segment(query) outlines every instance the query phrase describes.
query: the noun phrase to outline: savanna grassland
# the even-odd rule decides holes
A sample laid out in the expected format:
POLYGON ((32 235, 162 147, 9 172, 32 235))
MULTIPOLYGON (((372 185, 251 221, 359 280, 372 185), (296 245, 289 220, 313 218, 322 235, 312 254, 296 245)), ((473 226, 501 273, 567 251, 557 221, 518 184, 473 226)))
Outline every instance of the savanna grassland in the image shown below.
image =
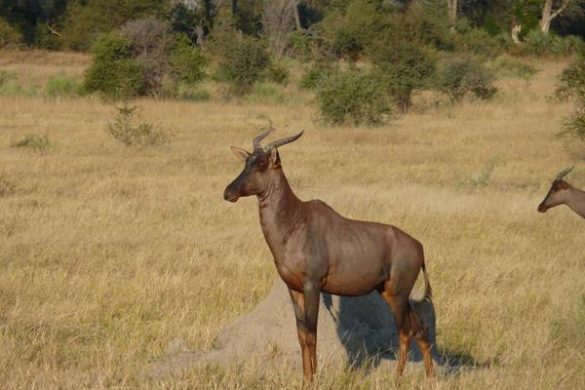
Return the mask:
POLYGON ((0 54, 0 69, 11 72, 26 89, 0 94, 0 388, 267 388, 300 388, 302 372, 285 368, 259 373, 253 360, 227 367, 212 366, 193 369, 178 377, 151 379, 143 375, 148 363, 164 357, 168 343, 181 338, 194 350, 209 350, 221 328, 252 309, 266 295, 277 272, 260 231, 255 199, 243 199, 232 205, 222 199, 223 188, 241 171, 240 163, 230 154, 229 145, 246 146, 270 117, 281 137, 305 128, 305 136, 280 150, 283 166, 297 195, 303 199, 320 198, 348 217, 393 223, 424 242, 437 313, 438 347, 445 354, 464 357, 468 364, 459 372, 426 381, 423 368, 410 365, 404 378, 396 384, 393 372, 371 376, 363 372, 329 369, 320 372, 317 387, 325 389, 356 388, 521 389, 582 388, 585 377, 585 224, 565 206, 540 214, 535 211, 555 174, 567 165, 578 164, 568 181, 585 188, 585 164, 576 160, 556 134, 571 105, 549 99, 564 63, 532 61, 538 71, 529 81, 504 77, 499 80, 500 91, 490 102, 434 103, 433 96, 417 96, 414 111, 382 127, 329 127, 318 122, 311 94, 290 85, 283 90, 284 101, 276 104, 255 101, 233 102, 216 99, 206 102, 136 100, 144 118, 168 132, 168 142, 155 148, 125 148, 104 131, 116 112, 113 106, 93 97, 49 98, 33 87, 56 75, 80 76, 90 60, 85 56, 42 52, 0 54), (36 148, 14 146, 31 134, 45 135, 49 144, 36 148))

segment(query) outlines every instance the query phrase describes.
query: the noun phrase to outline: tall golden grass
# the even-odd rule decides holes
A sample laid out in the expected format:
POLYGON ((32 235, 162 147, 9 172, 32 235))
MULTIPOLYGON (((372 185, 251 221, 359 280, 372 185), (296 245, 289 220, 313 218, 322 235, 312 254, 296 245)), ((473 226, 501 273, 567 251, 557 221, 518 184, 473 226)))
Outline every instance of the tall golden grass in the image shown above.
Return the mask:
MULTIPOLYGON (((371 374, 332 368, 319 372, 319 389, 419 388, 456 389, 484 388, 519 389, 582 388, 585 377, 585 230, 583 221, 563 206, 541 216, 535 210, 557 170, 574 163, 555 135, 570 106, 548 101, 561 65, 546 62, 532 81, 502 80, 501 91, 492 102, 430 107, 380 128, 326 127, 315 121, 315 109, 306 98, 280 105, 138 101, 146 119, 157 123, 171 134, 171 142, 155 149, 126 149, 104 132, 115 109, 94 99, 55 100, 21 97, 0 97, 0 383, 2 388, 160 387, 165 388, 298 388, 301 384, 301 371, 286 367, 262 370, 254 362, 196 368, 176 377, 152 379, 142 374, 148 363, 164 357, 166 347, 173 339, 185 339, 192 349, 210 349, 220 329, 253 308, 266 294, 276 273, 259 228, 255 199, 243 199, 234 205, 222 201, 223 189, 242 167, 230 154, 228 145, 246 146, 264 123, 261 117, 270 117, 282 136, 306 128, 303 138, 281 149, 282 164, 299 198, 320 198, 348 217, 393 223, 424 242, 437 313, 438 347, 446 354, 463 356, 470 364, 459 372, 426 381, 423 370, 410 366, 401 382, 395 382, 393 372, 371 374), (46 134, 53 147, 41 154, 12 146, 28 134, 46 134)), ((60 71, 62 63, 50 57, 35 64, 1 60, 0 68, 25 69, 33 65, 39 79, 60 71)), ((575 185, 585 187, 585 165, 580 164, 571 178, 575 185)), ((81 74, 87 61, 81 58, 70 74, 81 74)))

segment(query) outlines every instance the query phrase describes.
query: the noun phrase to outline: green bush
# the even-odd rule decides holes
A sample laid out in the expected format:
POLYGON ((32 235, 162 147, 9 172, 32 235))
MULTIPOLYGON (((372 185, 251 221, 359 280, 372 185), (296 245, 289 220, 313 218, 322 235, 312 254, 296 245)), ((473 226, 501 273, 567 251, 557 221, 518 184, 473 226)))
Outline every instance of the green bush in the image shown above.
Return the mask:
POLYGON ((177 97, 180 99, 192 101, 196 102, 207 101, 211 100, 211 94, 207 90, 195 88, 179 88, 177 92, 177 97))
POLYGON ((84 79, 84 89, 89 92, 99 92, 108 98, 117 99, 125 99, 143 93, 145 87, 143 67, 138 62, 131 58, 131 51, 132 49, 130 40, 119 33, 114 32, 102 36, 96 43, 93 50, 93 62, 86 72, 84 79))
POLYGON ((45 95, 52 97, 70 97, 79 96, 81 89, 81 87, 77 80, 71 77, 64 75, 50 77, 45 86, 45 95))
POLYGON ((344 123, 373 125, 382 123, 389 119, 392 109, 391 99, 388 95, 383 81, 377 72, 364 72, 356 70, 331 74, 320 82, 317 91, 317 100, 322 118, 327 122, 338 125, 344 123))
POLYGON ((242 96, 250 92, 255 82, 262 80, 271 63, 270 57, 263 41, 257 38, 241 35, 243 34, 226 34, 215 41, 215 48, 219 57, 219 66, 218 70, 220 79, 224 79, 230 83, 230 90, 234 95, 242 96))
POLYGON ((39 134, 32 134, 26 136, 22 139, 14 144, 15 147, 22 148, 29 148, 36 152, 40 152, 44 151, 48 149, 52 146, 48 136, 39 134))
POLYGON ((250 102, 266 104, 279 104, 285 102, 286 96, 283 90, 279 87, 273 83, 265 82, 259 82, 255 83, 250 93, 246 96, 246 100, 250 102))
POLYGON ((289 81, 290 73, 284 64, 272 62, 267 69, 267 79, 281 85, 287 85, 289 81))
POLYGON ((541 56, 569 56, 578 52, 582 52, 585 48, 583 41, 579 37, 573 36, 560 37, 552 32, 544 33, 537 29, 530 31, 526 36, 524 41, 525 45, 525 50, 530 54, 541 56))
POLYGON ((333 7, 333 11, 327 14, 320 24, 320 29, 325 40, 334 52, 339 56, 355 60, 363 53, 369 42, 376 40, 378 35, 386 28, 387 22, 379 5, 370 0, 351 0, 346 7, 333 7))
POLYGON ((415 43, 401 40, 395 40, 389 39, 385 41, 379 41, 380 44, 372 46, 370 55, 378 70, 384 75, 385 83, 390 94, 398 107, 405 113, 411 105, 411 98, 414 90, 425 87, 435 72, 436 60, 434 55, 430 50, 415 43))
POLYGON ((465 96, 470 94, 481 99, 489 99, 498 90, 493 84, 495 77, 493 73, 475 58, 465 56, 463 57, 458 57, 447 60, 439 67, 435 81, 435 85, 438 90, 448 95, 453 102, 461 101, 465 96))
POLYGON ((13 48, 21 46, 23 42, 23 38, 21 34, 15 29, 4 19, 0 17, 0 49, 5 48, 13 48))
POLYGON ((491 57, 496 55, 503 49, 499 41, 484 30, 472 28, 469 28, 454 35, 453 40, 456 51, 491 57))
POLYGON ((559 78, 557 85, 556 95, 560 98, 564 99, 573 98, 575 101, 576 107, 573 113, 569 117, 565 119, 560 135, 564 137, 570 145, 570 149, 581 157, 585 157, 585 56, 579 56, 563 71, 559 78))
POLYGON ((206 75, 205 68, 208 63, 208 59, 203 54, 200 49, 193 45, 189 39, 185 34, 180 34, 177 38, 170 59, 171 66, 173 75, 176 80, 183 82, 189 85, 195 85, 205 78, 206 75))
POLYGON ((557 97, 564 100, 571 97, 576 99, 580 102, 585 103, 585 56, 579 56, 562 72, 557 83, 557 87, 555 93, 557 97))
POLYGON ((119 141, 127 147, 134 146, 140 147, 151 146, 156 146, 165 143, 168 138, 164 132, 151 123, 143 122, 137 123, 137 113, 138 107, 134 106, 129 106, 126 102, 122 106, 116 107, 117 113, 114 121, 108 124, 107 131, 112 137, 119 141))
POLYGON ((499 75, 503 76, 521 78, 525 80, 529 80, 537 71, 534 67, 528 64, 524 61, 518 58, 505 54, 498 56, 495 60, 490 63, 490 67, 494 69, 499 75))

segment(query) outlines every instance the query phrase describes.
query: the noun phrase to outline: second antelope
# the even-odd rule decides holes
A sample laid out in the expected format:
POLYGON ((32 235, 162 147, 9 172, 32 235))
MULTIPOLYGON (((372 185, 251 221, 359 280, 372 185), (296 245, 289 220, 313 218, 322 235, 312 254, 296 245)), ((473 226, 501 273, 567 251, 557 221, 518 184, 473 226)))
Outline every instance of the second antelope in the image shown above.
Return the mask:
POLYGON ((277 148, 298 139, 304 133, 275 141, 263 147, 259 143, 268 135, 271 129, 253 139, 253 153, 232 146, 232 150, 245 164, 243 171, 224 191, 224 199, 234 203, 241 197, 256 195, 258 200, 261 229, 273 256, 278 273, 288 287, 296 318, 298 337, 302 352, 303 371, 305 381, 312 381, 317 367, 316 351, 318 311, 321 291, 342 296, 355 296, 364 295, 376 290, 391 307, 399 332, 399 354, 397 366, 397 375, 401 375, 405 367, 410 341, 414 336, 422 353, 427 376, 433 375, 433 365, 426 328, 410 306, 409 297, 419 273, 422 268, 425 284, 424 299, 431 300, 431 289, 426 272, 422 245, 415 239, 403 231, 391 225, 346 219, 320 200, 302 201, 297 198, 291 189, 282 168, 277 148))
POLYGON ((570 184, 563 180, 566 175, 572 171, 574 167, 573 167, 562 170, 555 178, 545 198, 538 207, 538 211, 543 213, 553 207, 564 204, 571 208, 576 213, 585 219, 585 192, 570 185, 570 184))

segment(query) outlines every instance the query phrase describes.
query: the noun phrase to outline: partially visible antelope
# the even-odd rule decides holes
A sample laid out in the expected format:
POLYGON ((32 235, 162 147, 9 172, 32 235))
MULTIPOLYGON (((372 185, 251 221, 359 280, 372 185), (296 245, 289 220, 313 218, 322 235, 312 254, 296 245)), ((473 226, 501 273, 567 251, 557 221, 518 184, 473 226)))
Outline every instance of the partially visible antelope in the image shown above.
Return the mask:
POLYGON ((277 148, 297 140, 303 133, 275 141, 263 147, 259 144, 272 130, 268 130, 253 139, 253 153, 240 148, 231 146, 233 153, 246 163, 243 170, 224 190, 224 199, 234 203, 241 197, 256 195, 258 200, 261 229, 273 256, 278 273, 288 287, 295 314, 299 341, 302 352, 304 381, 312 382, 317 364, 316 356, 317 328, 320 292, 346 296, 366 295, 376 289, 391 307, 399 332, 399 354, 397 366, 397 376, 401 375, 405 367, 410 341, 414 336, 422 353, 427 376, 433 376, 433 365, 426 328, 409 304, 409 297, 421 268, 424 276, 425 288, 424 299, 431 300, 431 289, 425 268, 422 245, 408 234, 391 225, 346 219, 320 200, 302 201, 295 196, 283 171, 277 148))
POLYGON ((549 191, 544 199, 538 207, 538 211, 543 213, 553 207, 564 204, 571 208, 576 213, 585 219, 585 192, 572 186, 562 179, 575 168, 574 167, 570 167, 565 169, 558 174, 554 180, 549 191))

